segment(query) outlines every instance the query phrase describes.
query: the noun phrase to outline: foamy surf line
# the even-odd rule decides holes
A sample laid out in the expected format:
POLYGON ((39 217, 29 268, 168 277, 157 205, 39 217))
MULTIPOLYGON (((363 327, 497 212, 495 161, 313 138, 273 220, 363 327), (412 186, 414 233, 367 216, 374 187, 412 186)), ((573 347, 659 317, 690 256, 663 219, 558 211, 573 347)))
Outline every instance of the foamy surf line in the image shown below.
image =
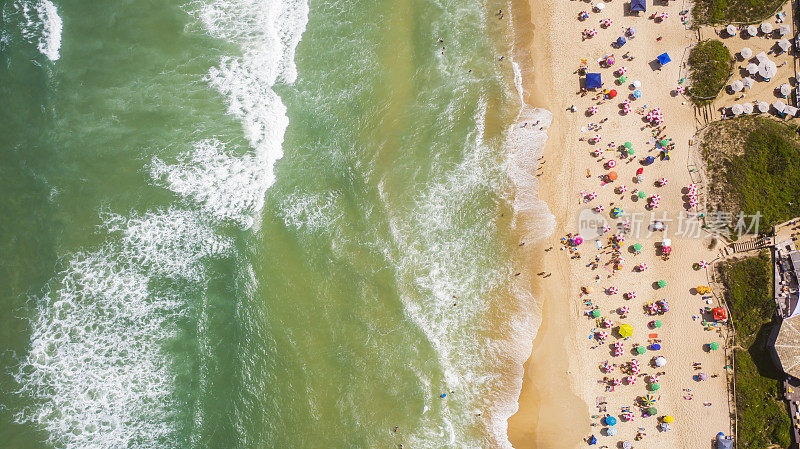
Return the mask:
MULTIPOLYGON (((175 376, 166 344, 178 334, 178 321, 186 318, 188 292, 202 292, 208 284, 205 261, 236 256, 232 240, 221 236, 216 227, 234 223, 247 230, 263 207, 266 190, 274 183, 273 165, 282 155, 283 135, 288 124, 284 105, 272 88, 278 82, 290 83, 295 80, 294 51, 307 23, 308 8, 305 1, 304 0, 194 2, 186 7, 212 36, 240 44, 243 57, 224 57, 203 79, 225 98, 229 113, 239 119, 251 148, 238 150, 212 137, 196 141, 172 165, 154 157, 149 166, 153 182, 173 191, 185 201, 170 208, 129 216, 102 214, 106 242, 98 248, 72 254, 65 269, 49 283, 49 290, 36 299, 30 346, 14 374, 20 396, 30 399, 33 405, 16 413, 17 422, 30 423, 48 432, 50 444, 66 449, 159 448, 177 446, 178 415, 175 397, 175 376), (163 279, 173 280, 185 287, 154 287, 163 279)), ((50 0, 42 0, 33 7, 21 1, 15 4, 28 21, 23 34, 53 61, 59 57, 61 22, 50 0)))

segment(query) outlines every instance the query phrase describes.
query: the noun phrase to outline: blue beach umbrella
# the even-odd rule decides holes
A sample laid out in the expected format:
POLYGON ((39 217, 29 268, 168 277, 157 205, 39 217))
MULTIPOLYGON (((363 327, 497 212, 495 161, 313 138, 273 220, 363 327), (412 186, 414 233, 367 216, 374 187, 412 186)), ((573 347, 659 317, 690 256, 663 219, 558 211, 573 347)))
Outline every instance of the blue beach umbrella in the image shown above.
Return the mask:
POLYGON ((613 426, 617 423, 617 419, 615 417, 611 416, 607 416, 604 420, 606 425, 609 426, 613 426))
POLYGON ((661 345, 657 343, 653 344, 652 344, 650 349, 653 350, 659 350, 661 349, 661 345))
POLYGON ((645 12, 646 10, 646 1, 644 0, 631 0, 630 9, 631 12, 645 12))
POLYGON ((613 427, 611 427, 606 430, 606 434, 609 436, 613 436, 617 434, 617 428, 613 427))
POLYGON ((658 62, 659 60, 660 65, 665 65, 670 62, 671 62, 671 58, 669 57, 668 53, 665 52, 657 56, 658 62))
POLYGON ((616 40, 616 44, 620 47, 626 44, 627 42, 626 38, 621 36, 616 40))
POLYGON ((597 439, 593 434, 590 439, 588 444, 591 445, 596 445, 597 443, 597 439))
POLYGON ((586 89, 598 88, 602 87, 601 74, 599 73, 586 73, 586 89))
POLYGON ((636 98, 641 98, 642 96, 642 91, 638 89, 636 89, 635 91, 634 89, 633 96, 636 98))

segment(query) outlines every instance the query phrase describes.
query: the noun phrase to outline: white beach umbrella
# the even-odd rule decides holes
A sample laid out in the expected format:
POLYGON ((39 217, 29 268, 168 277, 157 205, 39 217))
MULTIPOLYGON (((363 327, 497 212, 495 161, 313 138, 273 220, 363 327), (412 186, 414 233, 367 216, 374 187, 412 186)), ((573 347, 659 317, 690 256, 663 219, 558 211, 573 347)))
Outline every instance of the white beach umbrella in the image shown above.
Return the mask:
POLYGON ((605 7, 605 4, 603 3, 598 3, 595 7, 598 11, 602 11, 605 7))
POLYGON ((737 31, 736 27, 732 25, 728 25, 726 28, 726 31, 729 36, 735 36, 737 31))
POLYGON ((760 27, 762 32, 763 32, 766 34, 771 33, 773 30, 773 26, 772 24, 768 22, 763 22, 760 27))
POLYGON ((782 36, 784 36, 790 33, 790 28, 789 26, 785 24, 780 24, 778 30, 779 28, 779 34, 782 36))
POLYGON ((637 89, 639 89, 640 88, 642 84, 641 81, 637 80, 635 80, 634 82, 633 80, 632 86, 637 89))
POLYGON ((739 80, 734 80, 730 85, 730 87, 733 92, 737 92, 741 91, 744 87, 743 81, 739 80))
POLYGON ((754 63, 749 63, 746 68, 747 71, 752 75, 752 74, 756 74, 758 71, 758 65, 757 65, 754 63))
POLYGON ((751 103, 745 103, 741 105, 745 114, 749 114, 753 113, 754 109, 754 105, 751 103))
POLYGON ((748 47, 743 47, 740 51, 740 53, 743 59, 748 59, 753 56, 751 55, 753 54, 751 49, 748 47))
POLYGON ((759 112, 764 113, 768 112, 769 108, 769 104, 767 102, 759 101, 756 106, 759 112))
POLYGON ((780 92, 784 97, 788 96, 791 92, 791 87, 789 84, 785 83, 781 84, 779 88, 780 92))
POLYGON ((784 113, 786 106, 784 102, 780 100, 776 100, 773 104, 773 107, 780 113, 784 113))
POLYGON ((788 52, 790 50, 791 46, 791 45, 790 41, 784 38, 784 39, 779 40, 777 44, 784 52, 788 52))
POLYGON ((787 105, 784 110, 785 113, 790 116, 796 116, 799 109, 793 106, 787 105))
POLYGON ((661 367, 665 366, 667 361, 666 360, 663 356, 659 356, 654 359, 655 366, 661 367))
POLYGON ((736 116, 740 115, 744 112, 743 108, 741 104, 735 104, 731 106, 731 110, 732 114, 736 116))
POLYGON ((777 67, 773 60, 767 60, 759 64, 758 71, 759 75, 766 79, 770 79, 776 75, 777 71, 777 67))
POLYGON ((671 239, 667 238, 666 238, 662 240, 662 246, 669 247, 671 246, 671 239))
POLYGON ((747 33, 751 36, 756 36, 758 32, 757 28, 753 25, 749 25, 746 29, 747 33))
POLYGON ((742 80, 742 81, 745 88, 752 88, 755 83, 755 81, 754 79, 750 77, 747 77, 742 80))

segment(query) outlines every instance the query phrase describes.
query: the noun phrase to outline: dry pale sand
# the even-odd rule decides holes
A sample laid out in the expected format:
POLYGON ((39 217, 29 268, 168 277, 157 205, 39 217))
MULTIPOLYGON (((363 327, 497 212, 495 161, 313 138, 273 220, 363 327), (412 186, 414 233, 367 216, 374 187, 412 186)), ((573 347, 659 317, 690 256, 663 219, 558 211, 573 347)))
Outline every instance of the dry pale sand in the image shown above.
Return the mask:
POLYGON ((535 340, 531 358, 527 361, 519 412, 509 420, 509 439, 516 448, 559 448, 586 447, 585 437, 596 435, 599 446, 616 447, 627 439, 637 448, 708 448, 717 432, 730 432, 730 425, 724 351, 706 352, 703 344, 724 341, 715 331, 706 331, 695 317, 706 304, 692 289, 708 283, 705 270, 693 270, 696 261, 716 259, 718 249, 708 250, 709 236, 701 232, 697 238, 675 235, 682 224, 676 219, 685 208, 681 188, 692 182, 688 168, 689 142, 695 131, 692 107, 686 99, 671 93, 686 74, 683 62, 695 35, 680 24, 679 12, 689 6, 678 2, 655 5, 648 1, 648 12, 637 17, 623 14, 627 4, 616 0, 607 3, 603 13, 592 13, 584 23, 577 20, 578 12, 591 9, 590 3, 561 0, 557 2, 531 2, 530 15, 516 14, 516 27, 530 19, 534 35, 530 58, 535 68, 525 84, 526 102, 553 112, 542 172, 540 192, 557 218, 557 231, 547 244, 531 250, 530 258, 537 261, 535 270, 553 274, 537 281, 536 298, 543 303, 543 324, 535 340), (582 259, 572 259, 559 241, 566 233, 578 231, 578 213, 601 203, 607 210, 600 215, 615 224, 608 214, 612 204, 623 207, 627 215, 642 213, 645 228, 651 219, 643 201, 635 201, 630 193, 636 188, 663 197, 657 216, 666 213, 674 253, 668 262, 656 255, 663 234, 629 236, 622 250, 627 265, 612 276, 607 238, 599 251, 592 240, 578 247, 582 259), (628 67, 628 82, 641 79, 644 97, 633 102, 634 106, 660 107, 665 114, 666 135, 676 143, 670 161, 658 161, 644 169, 644 183, 632 183, 640 157, 658 154, 641 114, 621 115, 619 105, 629 92, 627 84, 615 86, 612 72, 621 65, 628 67), (607 318, 634 325, 634 336, 625 342, 625 356, 613 358, 610 343, 620 338, 611 335, 604 345, 591 338, 598 322, 585 315, 584 299, 590 299, 607 318), (581 98, 577 70, 581 57, 589 60, 589 71, 602 73, 605 87, 617 89, 621 95, 600 105, 590 94, 581 98), (636 406, 638 398, 648 393, 646 375, 658 371, 649 364, 654 355, 664 355, 668 361, 657 397, 658 416, 644 418, 636 406), (584 140, 595 133, 581 128, 605 118, 600 145, 632 141, 637 158, 629 164, 614 151, 605 152, 605 161, 591 155, 595 147, 584 140), (604 361, 621 364, 637 358, 644 367, 636 385, 623 385, 610 392, 599 382, 605 376, 621 378, 620 368, 606 375, 598 367, 604 361), (636 415, 634 422, 619 422, 617 436, 607 436, 599 422, 596 397, 605 395, 608 414, 619 418, 623 407, 629 407, 636 415), (644 313, 643 304, 662 297, 670 300, 670 311, 659 318, 665 325, 657 330, 646 329, 652 318, 644 313), (632 343, 646 344, 650 332, 658 334, 664 349, 633 357, 632 343), (619 178, 615 184, 602 186, 599 176, 606 173, 602 164, 610 158, 616 159, 619 178), (638 33, 621 51, 609 45, 629 26, 636 26, 638 33), (657 54, 668 51, 674 61, 658 71, 651 64, 657 54), (693 381, 695 361, 702 363, 703 373, 720 375, 703 382, 693 381), (656 428, 660 416, 674 415, 675 419, 670 432, 659 432, 656 428), (600 68, 595 60, 612 52, 619 60, 613 68, 600 68), (597 191, 598 198, 586 204, 577 195, 583 190, 597 191), (661 24, 649 19, 650 13, 668 11, 671 17, 661 24), (598 36, 582 41, 581 31, 586 28, 597 28, 598 36), (645 249, 638 256, 627 252, 632 243, 641 243, 645 249), (631 309, 628 317, 622 320, 614 310, 625 305, 631 309), (622 183, 630 188, 626 195, 615 194, 613 188, 622 183), (599 105, 599 114, 589 118, 585 113, 590 105, 599 105), (642 273, 632 272, 632 266, 645 262, 650 268, 642 273), (595 291, 587 297, 580 297, 580 288, 587 285, 595 291), (615 22, 607 30, 600 27, 599 20, 608 18, 615 22), (598 270, 586 267, 598 254, 601 259, 598 270), (664 175, 670 182, 664 187, 655 187, 654 182, 664 175), (666 288, 656 290, 652 284, 661 278, 667 282, 666 288), (624 300, 622 292, 637 291, 637 299, 624 300), (619 294, 607 295, 602 291, 611 286, 619 288, 619 294), (621 55, 629 51, 637 59, 623 62, 621 55), (646 436, 634 442, 637 429, 643 428, 646 436), (692 400, 685 399, 686 389, 691 389, 692 400), (566 111, 573 104, 578 112, 566 111))

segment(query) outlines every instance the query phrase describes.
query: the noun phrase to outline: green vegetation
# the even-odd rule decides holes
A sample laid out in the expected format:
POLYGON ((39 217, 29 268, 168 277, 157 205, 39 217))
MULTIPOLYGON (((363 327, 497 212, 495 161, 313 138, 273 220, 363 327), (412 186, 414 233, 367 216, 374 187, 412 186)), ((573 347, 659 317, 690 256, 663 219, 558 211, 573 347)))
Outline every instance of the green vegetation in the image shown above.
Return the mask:
MULTIPOLYGON (((772 226, 800 215, 800 147, 795 128, 773 120, 754 117, 743 117, 723 121, 710 125, 703 138, 702 148, 710 180, 710 203, 716 211, 730 211, 733 225, 740 212, 746 216, 761 213, 758 229, 761 233, 769 231, 772 226)), ((751 225, 750 220, 745 220, 746 228, 751 225)), ((755 231, 754 226, 749 232, 755 231)))
POLYGON ((715 24, 733 22, 759 22, 774 14, 779 7, 785 3, 785 0, 694 0, 693 14, 697 23, 715 24))
POLYGON ((780 381, 781 375, 772 362, 766 345, 776 307, 771 292, 772 278, 770 257, 762 252, 759 256, 730 262, 720 268, 721 279, 725 287, 725 298, 731 311, 737 339, 737 347, 734 352, 738 431, 738 448, 743 449, 762 449, 776 444, 783 448, 789 447, 791 440, 791 423, 786 404, 782 399, 780 381))
POLYGON ((719 40, 706 40, 698 43, 691 51, 688 61, 691 73, 691 86, 688 90, 697 105, 707 104, 714 99, 725 84, 732 73, 734 62, 731 54, 727 47, 719 40))

